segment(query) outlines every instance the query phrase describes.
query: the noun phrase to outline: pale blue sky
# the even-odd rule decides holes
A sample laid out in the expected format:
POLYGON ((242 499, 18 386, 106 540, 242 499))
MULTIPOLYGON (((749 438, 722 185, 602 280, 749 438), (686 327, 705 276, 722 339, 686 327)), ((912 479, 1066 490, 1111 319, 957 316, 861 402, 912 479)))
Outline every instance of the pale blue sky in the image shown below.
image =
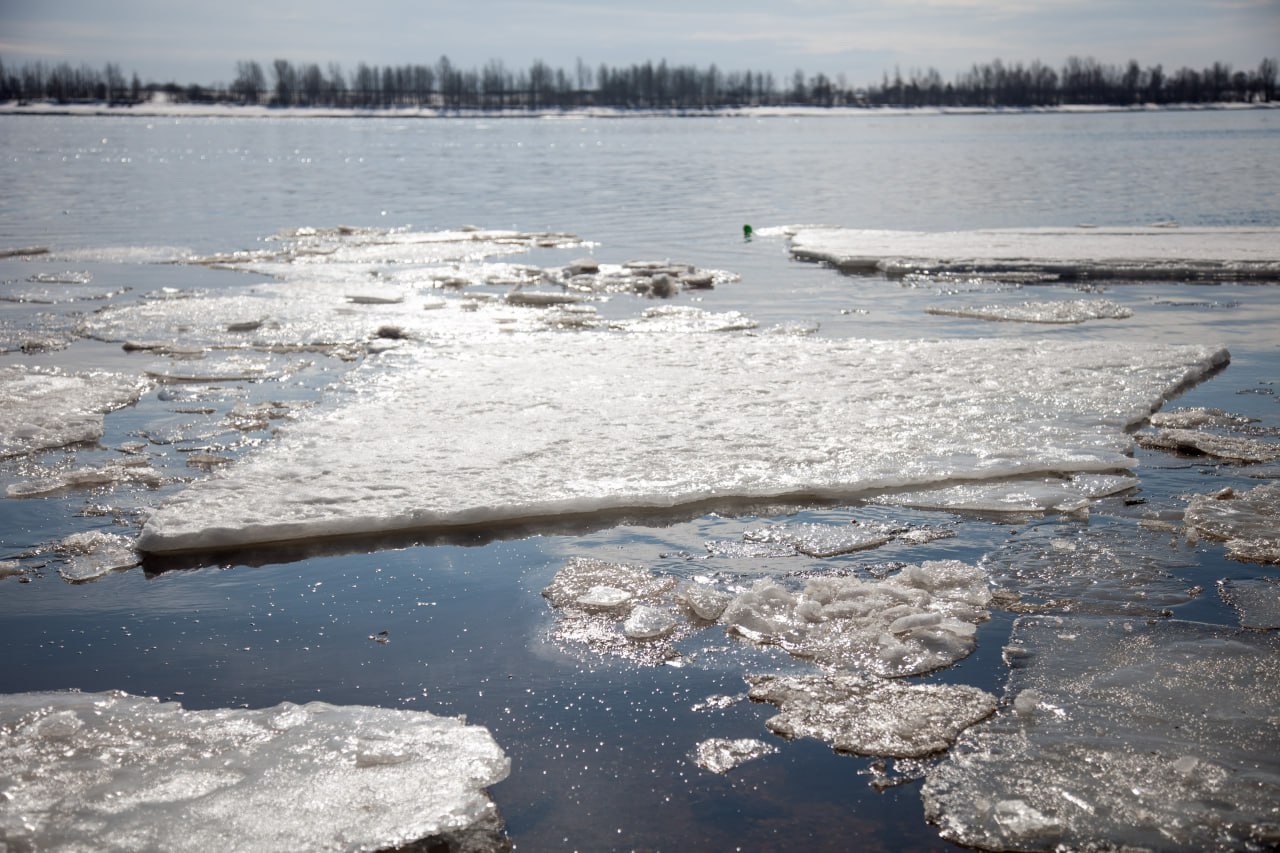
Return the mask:
POLYGON ((858 3, 833 0, 718 1, 652 0, 642 5, 578 0, 215 0, 0 0, 0 60, 14 66, 33 60, 120 64, 127 74, 136 70, 144 80, 213 83, 233 79, 236 60, 338 63, 349 72, 360 60, 373 64, 433 63, 444 53, 461 68, 479 68, 490 59, 502 59, 509 69, 525 68, 536 58, 571 72, 578 57, 592 67, 665 59, 671 64, 717 65, 723 70, 770 71, 783 78, 799 67, 809 74, 844 75, 851 85, 877 81, 884 71, 938 68, 947 80, 975 62, 1041 60, 1058 69, 1068 55, 1091 56, 1105 63, 1163 64, 1167 70, 1224 61, 1238 69, 1254 69, 1262 58, 1280 56, 1280 0, 867 0, 858 3))

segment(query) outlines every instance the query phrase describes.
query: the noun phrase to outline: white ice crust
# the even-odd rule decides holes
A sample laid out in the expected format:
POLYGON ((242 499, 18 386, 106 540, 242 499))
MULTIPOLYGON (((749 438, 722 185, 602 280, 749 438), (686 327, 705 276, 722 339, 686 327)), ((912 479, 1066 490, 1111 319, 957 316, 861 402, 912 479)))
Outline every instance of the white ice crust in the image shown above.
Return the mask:
POLYGON ((137 400, 147 383, 134 378, 103 372, 76 375, 36 370, 21 366, 0 368, 0 458, 25 454, 40 450, 96 440, 103 435, 103 413, 126 406, 137 400))
POLYGON ((1280 272, 1280 229, 1265 227, 1107 227, 1004 229, 942 232, 920 232, 834 228, 802 228, 792 233, 791 250, 796 257, 833 263, 845 270, 902 274, 923 270, 1035 270, 1070 275, 1131 278, 1276 277, 1280 272))
POLYGON ((1147 417, 1172 391, 1227 361, 1226 350, 1203 347, 1056 341, 979 340, 885 342, 735 334, 652 335, 635 332, 475 332, 459 342, 444 338, 397 352, 397 370, 375 375, 335 411, 290 425, 277 443, 223 474, 195 484, 153 513, 142 532, 140 549, 155 552, 226 548, 278 541, 517 520, 618 508, 669 507, 716 499, 849 495, 871 490, 1045 473, 1109 471, 1133 466, 1126 427, 1147 417))
POLYGON ((1021 322, 1051 324, 1076 324, 1095 319, 1122 319, 1132 316, 1132 311, 1110 300, 1098 299, 1079 299, 1075 300, 1050 300, 1030 301, 1014 304, 993 304, 978 306, 928 306, 926 312, 934 315, 951 316, 997 321, 1021 322))
POLYGON ((484 823, 499 824, 494 806, 482 789, 507 777, 510 762, 485 729, 428 713, 357 706, 283 704, 260 710, 226 709, 188 711, 175 704, 110 691, 106 693, 32 693, 0 696, 0 773, 4 789, 0 836, 12 849, 224 851, 291 850, 346 851, 383 849, 438 835, 447 836, 484 823))

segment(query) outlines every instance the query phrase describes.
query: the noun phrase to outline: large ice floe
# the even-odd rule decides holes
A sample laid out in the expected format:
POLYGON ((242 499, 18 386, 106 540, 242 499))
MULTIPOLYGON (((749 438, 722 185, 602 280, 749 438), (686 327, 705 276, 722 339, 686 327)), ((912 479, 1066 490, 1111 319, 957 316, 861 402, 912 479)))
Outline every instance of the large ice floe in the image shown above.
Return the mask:
POLYGON ((424 712, 314 703, 258 709, 185 710, 177 705, 111 691, 107 693, 37 693, 0 695, 0 776, 3 780, 0 837, 11 850, 312 850, 353 851, 391 848, 429 839, 443 849, 508 850, 499 815, 484 789, 508 776, 510 762, 485 729, 424 712))
POLYGON ((1112 471, 1134 466, 1127 427, 1142 421, 1171 394, 1228 361, 1225 350, 1210 347, 1061 341, 975 340, 886 342, 745 334, 475 331, 399 350, 394 370, 376 370, 332 411, 290 424, 270 447, 175 496, 148 519, 138 545, 150 552, 220 549, 296 539, 522 521, 557 515, 778 497, 848 497, 864 492, 1017 476, 1112 471))
POLYGON ((965 732, 944 759, 930 770, 922 792, 927 816, 952 842, 988 850, 1143 850, 1200 851, 1274 850, 1280 843, 1280 732, 1276 710, 1280 697, 1280 636, 1189 622, 1040 616, 1019 618, 1006 654, 1012 668, 1006 692, 1011 701, 993 718, 965 732))
POLYGON ((847 272, 901 276, 916 274, 1045 272, 1062 278, 1177 279, 1280 279, 1280 229, 1265 227, 1154 227, 1098 227, 1003 229, 943 232, 919 232, 833 228, 776 229, 791 236, 791 252, 797 258, 827 262, 847 272))
POLYGON ((0 458, 22 455, 36 451, 96 440, 103 435, 103 414, 134 403, 150 383, 136 378, 103 371, 79 374, 69 374, 18 366, 0 368, 0 458))

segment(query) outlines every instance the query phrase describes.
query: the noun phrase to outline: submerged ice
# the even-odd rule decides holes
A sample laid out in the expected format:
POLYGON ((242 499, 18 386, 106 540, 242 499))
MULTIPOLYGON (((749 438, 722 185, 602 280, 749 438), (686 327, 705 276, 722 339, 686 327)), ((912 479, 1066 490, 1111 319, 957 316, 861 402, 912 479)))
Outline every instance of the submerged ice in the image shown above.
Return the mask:
POLYGON ((485 729, 424 712, 314 703, 259 709, 185 710, 178 705, 111 691, 107 693, 31 693, 0 696, 0 765, 4 804, 0 811, 0 838, 14 849, 179 850, 373 850, 400 846, 427 839, 455 848, 465 838, 468 850, 507 850, 497 810, 483 789, 507 777, 510 762, 485 729))
POLYGON ((741 334, 652 334, 617 332, 476 333, 397 350, 395 366, 330 412, 291 424, 274 444, 221 474, 195 484, 155 511, 142 532, 140 548, 155 552, 223 548, 295 539, 489 523, 622 508, 669 507, 708 501, 796 496, 844 497, 867 491, 1044 473, 1113 471, 1134 465, 1125 428, 1146 418, 1171 393, 1227 361, 1225 350, 1203 347, 1059 341, 976 340, 884 342, 741 334))
POLYGON ((1012 669, 1006 693, 1013 701, 988 722, 968 730, 944 760, 929 772, 923 791, 926 815, 950 842, 991 850, 1140 849, 1189 851, 1274 849, 1280 841, 1280 748, 1275 710, 1280 694, 1280 638, 1274 635, 1181 621, 1127 621, 1087 617, 1022 617, 1007 653, 1012 669))

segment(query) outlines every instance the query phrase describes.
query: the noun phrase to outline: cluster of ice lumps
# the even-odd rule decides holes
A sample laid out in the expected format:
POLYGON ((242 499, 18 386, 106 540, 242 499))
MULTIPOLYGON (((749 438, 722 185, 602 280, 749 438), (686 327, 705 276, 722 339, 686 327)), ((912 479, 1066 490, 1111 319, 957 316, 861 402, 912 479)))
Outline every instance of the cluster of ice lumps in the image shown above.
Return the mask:
POLYGON ((1152 227, 1129 228, 1111 227, 1004 229, 940 232, 919 232, 806 227, 789 230, 793 256, 830 263, 847 272, 903 276, 911 274, 994 274, 1014 272, 1051 273, 1065 278, 1186 279, 1274 279, 1280 276, 1279 229, 1264 227, 1152 227))
POLYGON ((0 838, 15 849, 312 850, 375 850, 429 840, 452 849, 509 850, 496 808, 483 789, 507 777, 510 762, 485 729, 424 712, 314 703, 258 709, 185 710, 177 704, 112 692, 11 694, 0 696, 0 775, 4 780, 4 807, 0 811, 0 838))
MULTIPOLYGON (((354 228, 304 229, 279 234, 257 250, 185 259, 189 262, 271 276, 275 281, 215 292, 159 291, 135 303, 110 305, 84 318, 79 330, 89 337, 168 355, 195 357, 210 349, 255 349, 276 352, 319 351, 347 359, 397 348, 405 341, 466 334, 478 327, 500 326, 508 332, 532 329, 584 329, 608 327, 588 300, 604 300, 609 293, 624 292, 660 297, 736 279, 733 274, 679 263, 634 261, 623 265, 600 264, 588 257, 561 269, 493 262, 492 257, 539 247, 563 248, 583 243, 572 235, 470 230, 433 232, 354 228)), ((710 329, 751 328, 755 322, 738 315, 718 317, 700 311, 696 316, 710 329)), ((666 325, 689 326, 695 319, 685 315, 666 325)))
POLYGON ((134 403, 150 383, 137 378, 103 371, 73 374, 41 370, 16 365, 0 369, 0 458, 22 455, 41 450, 97 440, 103 433, 103 414, 134 403))
POLYGON ((1228 488, 1212 495, 1193 496, 1189 502, 1184 515, 1184 523, 1190 539, 1201 537, 1225 543, 1228 557, 1242 561, 1265 563, 1280 563, 1280 484, 1264 484, 1243 492, 1228 488))
POLYGON ((996 697, 980 689, 963 685, 909 684, 856 674, 839 673, 806 676, 748 675, 750 699, 775 704, 781 712, 765 722, 766 727, 785 738, 811 737, 827 741, 838 751, 864 755, 917 759, 948 749, 962 731, 991 715, 996 709, 996 697))
POLYGON ((977 624, 987 619, 991 595, 984 570, 949 559, 908 566, 889 578, 868 581, 854 577, 817 577, 809 579, 798 592, 773 580, 761 579, 730 601, 718 619, 730 632, 754 642, 779 645, 795 656, 810 659, 829 667, 889 677, 914 675, 945 667, 970 654, 974 646, 977 624))
POLYGON ((585 558, 573 558, 557 574, 544 593, 558 613, 556 640, 584 644, 596 652, 617 654, 657 664, 680 656, 673 642, 714 624, 753 643, 779 646, 796 657, 812 660, 826 667, 890 677, 916 675, 950 665, 973 651, 977 625, 988 618, 991 595, 984 570, 956 561, 932 561, 904 567, 891 577, 879 579, 833 576, 811 577, 800 587, 761 578, 746 589, 711 579, 683 581, 651 573, 643 568, 585 558))
POLYGON ((996 716, 964 733, 955 747, 929 773, 923 792, 926 814, 950 842, 990 850, 1142 849, 1191 851, 1274 849, 1280 839, 1280 736, 1276 724, 1276 704, 1280 691, 1280 636, 1188 622, 1039 616, 1019 618, 1007 654, 1012 670, 1006 691, 1011 700, 996 716))
POLYGON ((268 448, 177 495, 150 517, 140 542, 147 551, 217 550, 284 540, 510 521, 561 514, 801 495, 843 499, 869 491, 1062 472, 1109 472, 1134 466, 1126 427, 1147 417, 1172 391, 1226 362, 1226 351, 1209 347, 1020 340, 864 341, 745 334, 491 333, 398 350, 397 367, 326 415, 298 421, 268 448))
POLYGON ((1092 299, 1048 300, 1030 301, 1014 304, 992 304, 980 306, 930 306, 925 309, 928 314, 986 320, 1050 324, 1077 324, 1096 319, 1124 319, 1132 316, 1132 310, 1110 300, 1092 299))

